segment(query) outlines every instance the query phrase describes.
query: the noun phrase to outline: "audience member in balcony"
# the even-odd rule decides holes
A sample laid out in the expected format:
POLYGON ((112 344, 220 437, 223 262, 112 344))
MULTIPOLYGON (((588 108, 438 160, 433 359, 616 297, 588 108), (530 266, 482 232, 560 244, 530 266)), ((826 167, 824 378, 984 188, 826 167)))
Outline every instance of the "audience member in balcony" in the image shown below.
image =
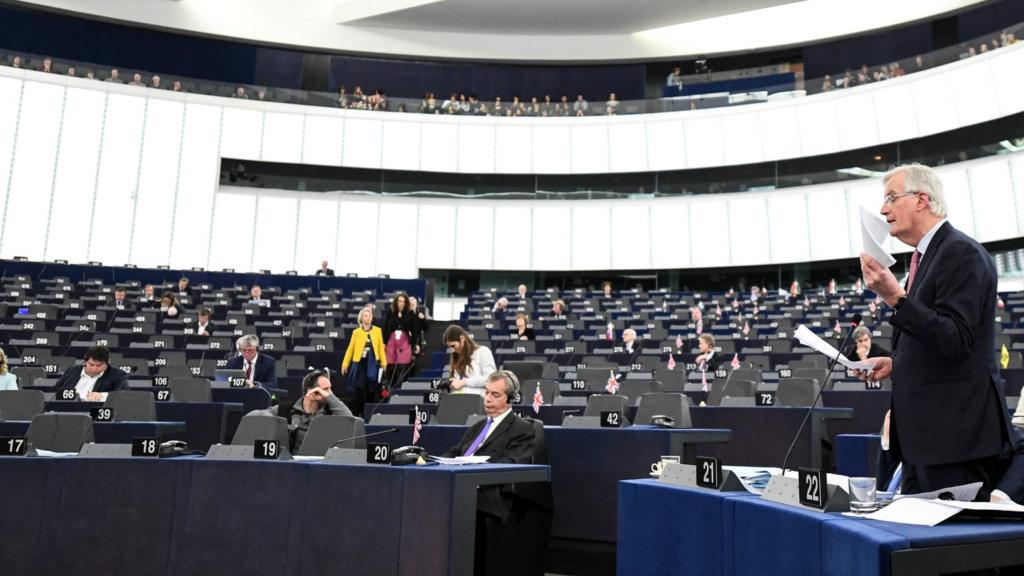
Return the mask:
POLYGON ((160 303, 160 310, 165 318, 176 318, 179 313, 179 303, 174 293, 168 291, 163 293, 160 303))
POLYGON ((386 381, 394 387, 398 387, 407 379, 413 355, 419 353, 419 335, 417 331, 418 322, 416 316, 409 310, 407 294, 399 293, 392 300, 391 305, 385 320, 383 332, 386 338, 386 351, 387 363, 391 372, 386 381))
POLYGON ((153 89, 163 89, 162 80, 159 75, 152 75, 150 79, 150 83, 149 87, 153 89))
POLYGON ((72 77, 76 77, 77 75, 77 71, 75 66, 69 66, 66 71, 66 75, 72 77))
MULTIPOLYGON (((10 372, 9 369, 7 356, 3 349, 0 349, 0 391, 18 390, 17 379, 16 375, 10 372)), ((24 383, 28 385, 32 383, 24 383)))
POLYGON ((623 352, 635 356, 639 355, 642 349, 642 341, 637 338, 636 330, 629 328, 622 331, 622 344, 623 352))
POLYGON ((515 318, 516 331, 514 335, 515 339, 523 341, 531 341, 535 339, 535 334, 533 329, 528 326, 528 320, 526 314, 518 313, 515 318))
POLYGON ((977 51, 976 51, 975 47, 971 46, 968 49, 968 57, 972 57, 977 55, 977 51))
POLYGON ((201 336, 212 336, 217 329, 216 325, 210 322, 211 310, 205 307, 200 309, 197 316, 197 320, 195 334, 201 336))
POLYGON ((606 107, 606 115, 610 116, 618 114, 619 108, 621 103, 617 98, 615 93, 610 93, 609 98, 605 105, 606 107))
POLYGON ((95 73, 91 70, 86 72, 85 78, 89 80, 96 80, 95 73))
POLYGON ((133 73, 132 79, 129 83, 129 85, 134 86, 144 87, 145 85, 142 78, 142 75, 138 73, 133 73))
POLYGON ((492 115, 497 116, 505 116, 507 113, 507 108, 503 105, 501 97, 497 96, 495 99, 494 105, 492 111, 492 115))
POLYGON ((559 102, 556 106, 556 111, 555 115, 562 117, 566 117, 571 116, 572 112, 571 106, 569 102, 568 96, 563 94, 559 102))
POLYGON ((856 79, 856 85, 862 85, 867 84, 871 82, 871 78, 862 71, 858 71, 856 79))
POLYGON ((709 333, 704 333, 699 336, 698 341, 699 354, 695 359, 695 363, 698 371, 702 371, 713 374, 720 364, 720 360, 715 349, 715 341, 714 336, 709 333))
POLYGON ((499 322, 504 322, 506 317, 507 309, 510 301, 505 297, 499 297, 492 308, 492 314, 495 320, 499 322))
POLYGON ((843 350, 843 355, 850 360, 859 361, 877 357, 888 357, 890 352, 877 344, 872 342, 870 330, 864 326, 859 326, 854 329, 852 336, 854 342, 843 350))
POLYGON ((475 94, 470 94, 468 101, 468 113, 472 115, 486 115, 487 111, 486 107, 480 102, 478 96, 475 94))
POLYGON ((401 103, 397 106, 396 111, 398 113, 406 113, 407 111, 406 105, 403 103, 401 103))
POLYGON ((388 103, 385 92, 377 88, 372 95, 368 97, 368 102, 370 109, 378 111, 384 111, 388 110, 388 103))
POLYGON ((171 91, 176 92, 184 92, 186 91, 183 87, 181 82, 179 80, 175 80, 172 84, 171 91))
POLYGON ((349 95, 346 90, 345 86, 339 86, 338 94, 335 100, 336 104, 339 108, 347 108, 349 103, 349 95))
POLYGON ((825 92, 833 90, 834 86, 832 79, 830 75, 826 74, 823 80, 821 87, 821 91, 825 92))
POLYGON ((248 304, 254 304, 263 307, 270 307, 270 301, 263 298, 261 286, 257 284, 258 285, 253 285, 250 291, 250 299, 248 304))
POLYGON ((179 278, 177 285, 177 294, 179 298, 191 298, 193 295, 193 290, 190 285, 190 282, 188 278, 183 276, 184 277, 179 278))
POLYGON ((676 87, 681 86, 683 82, 682 77, 681 68, 677 66, 673 68, 672 72, 667 76, 666 81, 666 87, 676 87))
POLYGON ((266 101, 266 97, 267 93, 265 89, 259 89, 256 96, 256 100, 261 101, 266 101))
POLYGON ((128 389, 127 374, 123 371, 109 364, 109 350, 103 346, 93 346, 86 351, 83 365, 75 365, 66 369, 56 384, 56 390, 75 390, 80 400, 101 402, 106 400, 109 392, 128 389))
POLYGON ((853 73, 851 69, 847 69, 844 73, 844 75, 841 81, 841 85, 838 87, 847 88, 852 87, 855 83, 855 79, 853 73))
POLYGON ((365 403, 376 400, 376 392, 382 371, 388 366, 384 342, 381 329, 373 324, 373 311, 365 306, 358 314, 358 327, 353 331, 342 362, 342 374, 347 375, 345 392, 343 396, 356 416, 363 416, 365 403))
POLYGON ((584 98, 583 94, 578 94, 577 98, 573 105, 573 111, 576 117, 586 116, 589 108, 589 104, 584 98))
POLYGON ((462 110, 459 104, 458 94, 452 92, 449 97, 442 102, 442 109, 443 113, 451 115, 457 115, 462 113, 462 110))
POLYGON ((106 82, 119 83, 124 83, 120 78, 119 74, 119 70, 115 68, 112 68, 109 75, 104 81, 106 82))
POLYGON ((889 65, 889 78, 897 78, 906 75, 906 72, 898 62, 894 62, 889 65))
POLYGON ((366 97, 360 85, 356 85, 350 98, 349 108, 366 109, 366 97))
POLYGON ((441 112, 441 108, 435 96, 432 92, 427 92, 424 99, 422 100, 419 112, 427 114, 438 114, 441 112))
POLYGON ((241 86, 238 86, 231 98, 244 99, 249 99, 245 88, 241 86))
POLYGON ((450 360, 451 390, 455 393, 473 393, 483 395, 487 378, 497 370, 492 353, 486 346, 477 345, 463 328, 457 325, 449 325, 444 334, 443 339, 448 348, 452 350, 450 360))
POLYGON ((544 101, 541 106, 541 115, 545 117, 552 116, 556 116, 556 106, 553 102, 550 95, 544 95, 544 101))
POLYGON ((22 68, 23 65, 21 56, 15 55, 12 59, 11 63, 11 67, 16 68, 22 68))
POLYGON ((525 110, 523 103, 518 95, 514 95, 512 103, 509 106, 507 114, 509 116, 521 116, 524 114, 525 110))
POLYGON ((526 107, 524 113, 525 116, 536 117, 541 115, 540 104, 536 97, 532 97, 530 103, 526 107))
POLYGON ((36 69, 40 72, 48 73, 52 73, 54 72, 52 64, 52 59, 48 57, 45 57, 42 62, 41 66, 36 69))
POLYGON ((276 365, 275 359, 267 355, 260 354, 258 350, 260 342, 258 336, 254 334, 246 334, 236 339, 236 347, 238 355, 230 359, 224 367, 229 370, 244 370, 247 387, 277 388, 276 365))
POLYGON ((328 261, 323 260, 319 269, 315 273, 316 276, 332 277, 336 276, 334 270, 328 267, 328 261))

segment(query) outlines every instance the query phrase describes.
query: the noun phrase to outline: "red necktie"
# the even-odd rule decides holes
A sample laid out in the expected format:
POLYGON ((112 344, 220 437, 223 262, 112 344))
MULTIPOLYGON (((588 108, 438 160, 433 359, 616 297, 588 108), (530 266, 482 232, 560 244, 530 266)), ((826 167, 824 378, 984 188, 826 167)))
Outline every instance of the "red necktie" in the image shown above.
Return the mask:
POLYGON ((906 291, 909 293, 915 278, 918 268, 920 262, 921 254, 919 251, 915 250, 912 256, 909 275, 906 286, 906 291))
POLYGON ((246 368, 246 379, 252 381, 253 364, 250 362, 248 362, 246 368))

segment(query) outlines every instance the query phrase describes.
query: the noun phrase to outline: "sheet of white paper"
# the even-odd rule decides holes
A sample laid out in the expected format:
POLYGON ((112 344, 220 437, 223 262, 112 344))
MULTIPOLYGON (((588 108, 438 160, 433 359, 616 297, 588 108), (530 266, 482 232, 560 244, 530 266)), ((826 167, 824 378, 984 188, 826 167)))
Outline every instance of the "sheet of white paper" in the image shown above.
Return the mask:
POLYGON ((870 371, 874 369, 871 363, 860 361, 855 362, 848 359, 844 356, 834 347, 805 326, 800 324, 794 333, 794 335, 800 343, 821 353, 832 359, 838 358, 838 362, 842 365, 850 369, 857 369, 870 371))
POLYGON ((860 214, 863 247, 863 251, 887 268, 892 266, 896 261, 883 247, 884 242, 888 236, 890 231, 890 226, 887 222, 876 217, 861 207, 860 214))
MULTIPOLYGON (((849 490, 849 476, 831 473, 827 473, 826 478, 826 484, 835 485, 848 492, 849 490)), ((799 470, 786 470, 785 477, 797 479, 799 476, 799 470)))
POLYGON ((946 505, 943 501, 931 500, 925 500, 914 498, 907 498, 896 500, 878 511, 862 516, 868 519, 927 526, 934 526, 950 518, 958 513, 961 509, 946 505))
POLYGON ((723 466, 723 469, 732 471, 740 481, 744 488, 750 493, 759 494, 763 493, 764 484, 766 485, 771 476, 781 474, 781 468, 765 467, 735 466, 723 466))
POLYGON ((47 457, 56 457, 60 458, 77 456, 78 452, 57 452, 40 449, 36 450, 38 456, 47 457))
POLYGON ((976 497, 978 492, 982 486, 982 481, 968 484, 944 488, 930 492, 906 495, 899 495, 895 496, 896 499, 909 498, 917 498, 927 500, 938 499, 940 494, 947 493, 952 494, 954 500, 964 502, 972 502, 976 497))
POLYGON ((293 458, 296 461, 320 461, 324 460, 325 456, 303 455, 294 455, 293 458))
POLYGON ((489 456, 460 456, 452 458, 438 457, 432 457, 431 459, 443 465, 456 465, 479 464, 485 463, 489 460, 489 456))

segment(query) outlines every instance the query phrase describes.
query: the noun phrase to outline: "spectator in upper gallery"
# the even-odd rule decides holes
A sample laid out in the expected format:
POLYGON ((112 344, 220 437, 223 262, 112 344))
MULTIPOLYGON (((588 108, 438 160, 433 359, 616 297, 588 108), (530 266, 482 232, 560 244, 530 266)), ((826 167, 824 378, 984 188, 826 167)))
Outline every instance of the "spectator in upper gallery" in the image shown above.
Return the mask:
POLYGON ((610 281, 604 281, 601 285, 602 293, 604 298, 613 298, 613 287, 610 281))
POLYGON ((520 299, 525 300, 527 297, 527 286, 524 284, 520 284, 517 288, 517 292, 519 296, 520 299))
POLYGON ((666 78, 666 86, 670 87, 677 86, 681 86, 683 82, 682 79, 681 67, 675 66, 672 71, 666 78))
POLYGON ((503 106, 501 96, 495 97, 494 105, 492 109, 492 115, 497 116, 502 116, 506 115, 507 111, 506 107, 503 106))
POLYGON ((182 84, 179 80, 175 80, 172 84, 171 91, 176 92, 185 92, 185 90, 182 85, 182 84))
POLYGON ((858 71, 856 77, 856 85, 862 85, 867 84, 871 82, 871 78, 866 74, 862 71, 858 71))
POLYGON ((356 85, 351 95, 349 102, 349 107, 357 109, 366 109, 366 96, 360 85, 356 85))
POLYGON ((245 88, 239 85, 232 96, 233 98, 244 99, 249 99, 245 88))
POLYGON ((1010 32, 1011 33, 1007 33, 1007 37, 1006 44, 1007 46, 1012 45, 1020 41, 1016 38, 1014 33, 1010 32))
POLYGON ((524 314, 518 313, 515 318, 516 332, 512 335, 515 339, 523 341, 531 341, 535 339, 535 334, 533 329, 528 326, 527 316, 524 314))
POLYGON ((823 80, 821 88, 823 92, 831 91, 834 87, 832 79, 830 75, 826 74, 823 80))
POLYGON ((554 115, 562 117, 567 117, 571 115, 571 106, 569 102, 568 96, 563 94, 560 101, 557 105, 557 110, 554 115))
POLYGON ((988 46, 984 43, 984 42, 980 44, 979 49, 979 53, 983 54, 988 52, 989 50, 988 46))
POLYGON ((642 349, 642 342, 637 339, 637 335, 635 330, 631 328, 628 328, 622 331, 622 348, 625 353, 633 355, 638 355, 642 349))
POLYGON ((262 307, 269 307, 270 301, 263 298, 261 286, 257 284, 253 285, 250 291, 250 300, 247 302, 250 304, 255 304, 262 307))
POLYGON ((17 381, 17 377, 9 371, 8 360, 5 352, 0 348, 0 391, 14 390, 18 390, 17 381))
POLYGON ((552 305, 551 314, 552 317, 562 317, 567 314, 567 310, 566 303, 562 300, 559 299, 554 301, 552 305))
POLYGON ((336 276, 334 270, 328 267, 328 261, 323 260, 319 269, 315 273, 316 276, 332 277, 336 276))
POLYGON ((585 100, 583 94, 578 94, 577 98, 573 105, 573 109, 575 116, 586 116, 589 107, 589 103, 585 100))
POLYGON ((149 87, 155 89, 162 89, 165 87, 161 84, 162 80, 159 75, 152 75, 150 79, 150 83, 149 87))
POLYGON ((370 98, 370 102, 373 110, 382 111, 387 111, 389 106, 385 91, 378 89, 376 89, 370 98))
POLYGON ((427 92, 421 103, 419 112, 427 114, 438 114, 441 112, 441 108, 435 96, 432 92, 427 92))
POLYGON ((451 93, 449 97, 442 102, 442 110, 444 114, 454 115, 461 114, 461 108, 459 105, 458 95, 455 93, 451 93))
POLYGON ((179 313, 179 304, 177 299, 173 292, 163 292, 160 303, 160 312, 167 318, 176 318, 179 313))
POLYGON ((107 82, 118 83, 124 83, 120 78, 119 74, 119 70, 113 67, 110 71, 109 76, 103 81, 107 82))
POLYGON ((338 94, 335 100, 336 104, 339 108, 347 108, 349 103, 349 95, 346 90, 345 86, 341 85, 338 90, 338 94))
POLYGON ((972 46, 968 48, 968 56, 971 57, 976 56, 977 54, 976 48, 972 46))
POLYGON ((906 72, 898 62, 894 62, 889 65, 889 78, 897 78, 906 75, 906 72))
POLYGON ((533 117, 540 116, 540 105, 538 100, 536 97, 532 97, 530 103, 526 107, 524 115, 533 117))
POLYGON ((45 57, 42 62, 41 66, 37 70, 41 72, 48 73, 52 73, 54 72, 52 64, 52 59, 48 57, 45 57))
POLYGON ((77 71, 75 66, 69 66, 66 71, 66 75, 68 76, 75 77, 77 76, 77 71))
POLYGON ((142 87, 145 86, 142 77, 141 73, 133 73, 132 79, 129 83, 129 85, 142 87))
POLYGON ((90 70, 86 72, 85 78, 89 80, 96 80, 94 72, 90 70))
POLYGON ((610 93, 609 98, 605 105, 606 107, 606 115, 617 115, 621 104, 617 97, 615 93, 610 93))
POLYGON ((550 116, 556 115, 555 104, 553 103, 550 95, 547 93, 544 97, 544 101, 541 105, 541 115, 545 117, 550 116))
POLYGON ((23 65, 21 56, 17 55, 14 55, 11 62, 11 67, 16 68, 22 68, 23 65))
POLYGON ((179 298, 190 297, 193 295, 193 291, 190 285, 190 282, 188 278, 183 276, 184 277, 179 278, 177 285, 177 294, 179 298))
POLYGON ((843 77, 840 81, 836 81, 838 86, 844 88, 849 88, 855 84, 855 79, 852 70, 848 68, 844 73, 843 77))
POLYGON ((486 115, 486 108, 479 100, 478 96, 475 94, 470 94, 468 103, 469 107, 469 114, 474 115, 486 115))
POLYGON ((217 330, 216 325, 210 322, 211 310, 205 307, 199 310, 197 317, 197 321, 195 331, 195 335, 206 336, 212 336, 215 331, 217 330))
POLYGON ((521 116, 524 114, 525 110, 523 103, 518 95, 514 95, 512 103, 509 106, 507 114, 509 116, 521 116))
POLYGON ((925 69, 925 63, 924 59, 922 55, 917 55, 914 60, 914 63, 912 68, 912 72, 916 72, 921 71, 925 69))
POLYGON ((267 93, 266 90, 261 88, 257 92, 256 96, 256 100, 261 101, 266 101, 267 97, 267 93))

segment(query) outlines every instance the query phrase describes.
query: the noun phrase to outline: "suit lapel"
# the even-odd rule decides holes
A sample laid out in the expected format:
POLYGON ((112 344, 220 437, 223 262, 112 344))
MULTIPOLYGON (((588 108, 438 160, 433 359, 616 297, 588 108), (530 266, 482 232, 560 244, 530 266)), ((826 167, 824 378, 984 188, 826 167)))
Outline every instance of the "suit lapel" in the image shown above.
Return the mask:
POLYGON ((947 220, 936 232, 928 246, 927 252, 923 256, 916 275, 914 284, 907 295, 912 295, 916 293, 918 288, 923 282, 926 277, 933 261, 936 260, 937 253, 940 246, 950 232, 951 226, 947 220))
POLYGON ((510 429, 512 425, 513 418, 515 417, 514 413, 509 413, 497 427, 484 441, 477 450, 478 452, 510 429))

